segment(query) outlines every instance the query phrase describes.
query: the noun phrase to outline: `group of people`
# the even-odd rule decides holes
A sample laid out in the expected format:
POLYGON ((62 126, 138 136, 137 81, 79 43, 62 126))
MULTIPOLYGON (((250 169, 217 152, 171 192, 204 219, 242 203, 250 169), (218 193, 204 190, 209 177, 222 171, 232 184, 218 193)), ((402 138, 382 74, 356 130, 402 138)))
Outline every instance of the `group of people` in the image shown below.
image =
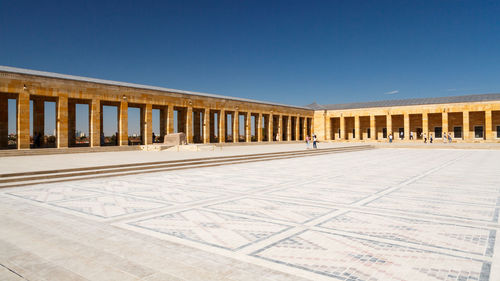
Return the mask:
MULTIPOLYGON (((449 142, 447 143, 452 143, 452 138, 451 133, 448 133, 448 135, 445 131, 442 136, 443 142, 444 143, 449 142)), ((427 138, 427 134, 422 132, 420 136, 423 138, 425 144, 429 140, 429 143, 433 143, 433 136, 430 132, 429 137, 429 139, 427 138)), ((391 144, 393 140, 393 136, 392 133, 390 133, 388 139, 389 137, 389 141, 391 144)), ((402 132, 400 132, 400 139, 403 140, 404 138, 404 133, 402 132)), ((413 140, 413 132, 410 132, 410 140, 413 140)))
MULTIPOLYGON (((313 149, 317 149, 317 142, 318 144, 317 138, 315 134, 313 134, 312 139, 313 145, 313 149)), ((310 149, 310 145, 311 139, 307 134, 305 139, 306 143, 306 149, 310 149)))

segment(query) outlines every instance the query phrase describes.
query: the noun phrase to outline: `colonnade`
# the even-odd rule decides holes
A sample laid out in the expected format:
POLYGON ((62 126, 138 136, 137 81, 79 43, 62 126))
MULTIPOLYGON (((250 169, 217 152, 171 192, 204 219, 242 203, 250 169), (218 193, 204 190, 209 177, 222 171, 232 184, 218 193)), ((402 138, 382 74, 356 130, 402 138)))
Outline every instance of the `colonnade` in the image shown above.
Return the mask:
POLYGON ((467 104, 467 111, 457 106, 450 108, 440 108, 436 110, 426 110, 422 107, 420 111, 415 107, 405 110, 399 110, 391 113, 389 108, 384 110, 378 109, 374 110, 372 115, 369 109, 360 110, 329 112, 325 112, 325 140, 344 141, 348 140, 359 141, 378 141, 387 140, 391 134, 394 141, 413 141, 433 138, 438 141, 451 137, 453 141, 462 142, 495 142, 500 141, 500 104, 496 103, 485 106, 484 104, 467 104), (380 114, 383 110, 386 114, 380 114))
MULTIPOLYGON (((30 136, 30 113, 33 114, 33 133, 44 132, 44 102, 49 101, 56 102, 56 130, 54 147, 61 148, 77 146, 75 142, 76 118, 75 109, 77 104, 88 104, 89 141, 87 146, 96 147, 104 145, 103 140, 103 106, 111 106, 117 108, 117 130, 113 145, 126 146, 131 144, 128 131, 128 109, 132 107, 140 110, 140 123, 141 144, 153 144, 153 110, 159 110, 159 122, 160 134, 156 140, 162 142, 164 135, 176 132, 182 132, 186 134, 188 143, 262 142, 283 141, 295 141, 304 140, 306 135, 311 135, 313 128, 313 121, 312 114, 306 115, 283 112, 276 112, 276 108, 270 111, 266 110, 269 106, 262 106, 264 110, 259 110, 259 105, 244 103, 236 106, 232 104, 225 107, 220 106, 212 107, 202 107, 202 102, 193 103, 192 99, 185 99, 178 103, 170 103, 168 97, 162 98, 160 103, 141 103, 144 99, 137 99, 130 95, 124 95, 117 99, 73 98, 64 93, 51 96, 34 95, 27 92, 5 94, 0 93, 0 109, 6 108, 7 100, 14 99, 16 103, 17 149, 27 149, 33 146, 33 140, 30 136), (30 100, 34 106, 30 111, 30 100)), ((8 110, 4 109, 0 115, 0 148, 8 148, 7 131, 8 110)))

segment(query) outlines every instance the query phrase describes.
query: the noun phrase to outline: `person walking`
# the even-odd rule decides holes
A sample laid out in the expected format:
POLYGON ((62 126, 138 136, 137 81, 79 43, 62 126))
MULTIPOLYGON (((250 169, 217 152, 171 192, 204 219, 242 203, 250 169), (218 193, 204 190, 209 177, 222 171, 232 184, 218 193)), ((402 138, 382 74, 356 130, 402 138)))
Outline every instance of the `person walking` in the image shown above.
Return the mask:
POLYGON ((389 135, 389 143, 392 143, 393 138, 392 133, 389 135))
POLYGON ((448 133, 448 143, 452 143, 452 140, 451 133, 448 133))
POLYGON ((424 141, 424 143, 427 143, 427 136, 425 132, 423 135, 424 141))
POLYGON ((316 149, 317 149, 317 138, 315 134, 313 136, 313 148, 316 149))
POLYGON ((431 133, 429 136, 430 143, 433 143, 433 137, 431 133))
POLYGON ((413 140, 413 132, 410 132, 410 140, 413 140))
POLYGON ((156 141, 156 137, 154 131, 152 134, 152 143, 154 144, 156 141))
POLYGON ((306 149, 310 149, 310 139, 308 135, 307 135, 305 139, 306 143, 306 149))
POLYGON ((404 138, 404 133, 402 130, 400 133, 400 139, 403 140, 404 138))
POLYGON ((447 134, 448 133, 444 132, 442 138, 443 136, 443 143, 446 143, 447 139, 447 134))

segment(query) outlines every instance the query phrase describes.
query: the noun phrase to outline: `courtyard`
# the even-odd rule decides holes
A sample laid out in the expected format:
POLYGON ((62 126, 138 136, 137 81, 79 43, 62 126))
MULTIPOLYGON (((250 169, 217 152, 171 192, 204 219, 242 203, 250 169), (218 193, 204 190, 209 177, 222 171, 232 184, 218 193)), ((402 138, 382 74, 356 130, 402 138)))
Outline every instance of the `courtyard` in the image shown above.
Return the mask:
POLYGON ((500 197, 500 150, 379 148, 373 150, 154 173, 85 180, 78 180, 0 189, 0 280, 317 280, 461 280, 500 280, 500 243, 496 243, 500 197))

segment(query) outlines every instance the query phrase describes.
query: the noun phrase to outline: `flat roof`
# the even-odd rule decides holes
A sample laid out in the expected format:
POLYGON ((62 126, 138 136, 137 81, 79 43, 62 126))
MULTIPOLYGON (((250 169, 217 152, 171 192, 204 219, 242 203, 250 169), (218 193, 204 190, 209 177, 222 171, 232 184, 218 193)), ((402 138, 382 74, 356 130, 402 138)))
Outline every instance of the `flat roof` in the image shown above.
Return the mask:
POLYGON ((354 109, 363 108, 382 107, 399 106, 422 105, 436 104, 457 103, 477 102, 492 101, 500 101, 500 93, 492 93, 490 94, 482 94, 468 95, 444 97, 428 98, 399 99, 397 100, 389 100, 366 102, 362 102, 339 104, 331 104, 323 105, 315 103, 308 105, 309 108, 316 110, 333 110, 354 109))
POLYGON ((3 66, 0 65, 0 71, 5 72, 38 76, 43 77, 55 78, 69 80, 87 82, 109 85, 128 87, 140 89, 153 90, 165 92, 169 92, 188 95, 197 96, 216 98, 238 101, 256 103, 277 106, 289 107, 310 110, 312 109, 308 107, 289 105, 269 102, 228 96, 206 93, 197 92, 180 90, 161 87, 153 86, 131 83, 108 80, 93 78, 78 76, 63 74, 42 71, 19 68, 15 67, 3 66))

